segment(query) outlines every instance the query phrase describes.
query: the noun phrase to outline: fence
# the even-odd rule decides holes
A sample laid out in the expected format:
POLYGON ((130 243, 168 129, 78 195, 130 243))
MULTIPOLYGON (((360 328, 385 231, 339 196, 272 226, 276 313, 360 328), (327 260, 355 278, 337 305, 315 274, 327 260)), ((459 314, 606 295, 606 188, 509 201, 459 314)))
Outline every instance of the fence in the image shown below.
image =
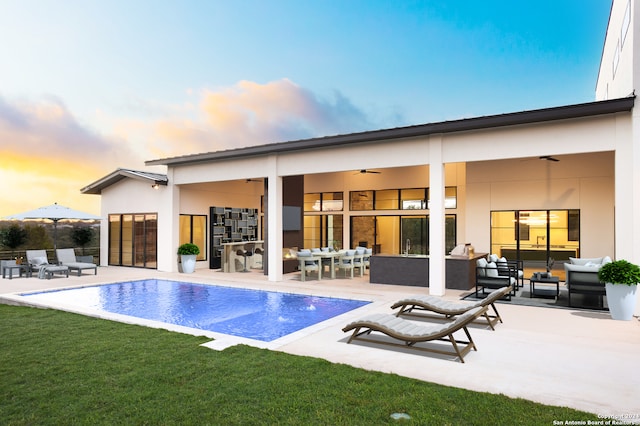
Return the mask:
MULTIPOLYGON (((0 260, 12 260, 16 258, 22 257, 26 259, 26 253, 25 249, 17 249, 13 251, 9 250, 0 250, 0 260)), ((94 247, 85 247, 83 254, 83 249, 78 247, 75 248, 75 252, 77 256, 84 255, 89 256, 93 256, 94 262, 98 261, 100 254, 100 247, 96 246, 94 247)), ((56 258, 55 249, 46 249, 47 255, 50 262, 54 262, 56 258)))

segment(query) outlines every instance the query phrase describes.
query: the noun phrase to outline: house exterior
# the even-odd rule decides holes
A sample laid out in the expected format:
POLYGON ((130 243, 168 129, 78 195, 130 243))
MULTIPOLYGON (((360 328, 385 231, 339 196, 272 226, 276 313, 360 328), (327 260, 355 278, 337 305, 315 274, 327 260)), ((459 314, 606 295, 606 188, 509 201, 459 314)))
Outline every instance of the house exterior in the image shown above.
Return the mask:
POLYGON ((420 253, 429 255, 429 293, 439 295, 445 294, 445 257, 455 244, 471 243, 477 252, 492 253, 502 249, 511 254, 527 254, 533 263, 555 256, 599 257, 604 256, 640 263, 640 113, 635 110, 634 89, 640 75, 634 44, 640 26, 636 26, 637 6, 636 0, 613 0, 594 102, 528 111, 294 141, 147 161, 147 166, 165 166, 167 175, 120 169, 82 189, 83 194, 101 194, 102 216, 109 218, 101 233, 101 263, 147 267, 174 272, 178 267, 176 248, 183 241, 198 241, 204 246, 198 268, 210 268, 215 240, 214 207, 248 209, 258 218, 251 237, 265 242, 265 273, 270 281, 281 281, 285 273, 283 248, 304 245, 351 247, 363 242, 382 252, 400 254, 405 248, 405 235, 418 236, 420 253), (298 232, 286 230, 287 212, 293 206, 301 217, 298 232))

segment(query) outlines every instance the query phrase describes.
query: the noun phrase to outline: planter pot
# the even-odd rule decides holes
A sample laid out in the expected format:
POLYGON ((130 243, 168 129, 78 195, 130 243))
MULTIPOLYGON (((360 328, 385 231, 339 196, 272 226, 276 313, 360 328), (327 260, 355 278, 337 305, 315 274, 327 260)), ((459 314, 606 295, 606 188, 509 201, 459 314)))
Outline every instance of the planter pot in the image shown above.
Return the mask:
POLYGON ((180 255, 181 256, 182 272, 185 273, 192 273, 195 271, 196 259, 196 255, 180 255))
POLYGON ((617 320, 631 320, 636 307, 636 295, 637 285, 626 285, 606 283, 606 291, 607 301, 612 319, 617 320))

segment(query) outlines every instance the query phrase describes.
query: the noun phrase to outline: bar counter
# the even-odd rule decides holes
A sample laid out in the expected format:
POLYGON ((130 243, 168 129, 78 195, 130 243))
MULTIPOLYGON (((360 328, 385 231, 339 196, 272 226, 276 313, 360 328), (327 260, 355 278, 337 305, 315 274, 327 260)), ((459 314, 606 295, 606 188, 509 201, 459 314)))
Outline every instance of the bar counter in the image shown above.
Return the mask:
MULTIPOLYGON (((370 283, 429 287, 429 256, 423 255, 397 255, 377 254, 370 257, 370 283)), ((486 257, 486 253, 477 253, 473 257, 445 256, 445 273, 446 277, 445 288, 450 289, 469 290, 475 286, 476 261, 480 258, 486 257)))

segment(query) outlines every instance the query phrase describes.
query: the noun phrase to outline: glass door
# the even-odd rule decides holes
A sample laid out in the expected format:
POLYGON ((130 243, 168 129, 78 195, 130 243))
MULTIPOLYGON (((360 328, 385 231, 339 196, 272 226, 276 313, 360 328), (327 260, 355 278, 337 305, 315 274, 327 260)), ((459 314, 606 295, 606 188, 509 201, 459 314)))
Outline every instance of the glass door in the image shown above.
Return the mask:
POLYGON ((509 259, 518 259, 523 261, 525 268, 535 271, 545 271, 548 265, 552 266, 553 272, 562 275, 564 271, 563 264, 568 261, 570 257, 579 257, 580 210, 522 210, 520 211, 495 211, 491 213, 491 252, 509 259))

